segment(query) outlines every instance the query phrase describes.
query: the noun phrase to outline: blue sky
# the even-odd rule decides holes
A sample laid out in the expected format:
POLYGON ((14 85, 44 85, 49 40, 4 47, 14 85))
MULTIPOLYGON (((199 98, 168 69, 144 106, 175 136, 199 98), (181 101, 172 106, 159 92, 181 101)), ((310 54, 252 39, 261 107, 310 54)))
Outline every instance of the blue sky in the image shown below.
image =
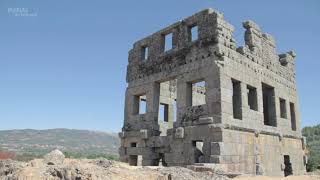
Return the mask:
POLYGON ((281 53, 292 49, 296 51, 297 78, 302 124, 304 126, 320 123, 320 97, 319 93, 320 85, 320 60, 317 53, 320 53, 320 0, 304 0, 270 0, 266 1, 246 0, 241 1, 227 0, 162 0, 157 1, 145 0, 133 1, 127 0, 107 1, 99 0, 93 1, 67 0, 0 0, 0 129, 10 129, 33 128, 38 129, 59 128, 89 129, 115 132, 120 130, 123 122, 124 95, 126 84, 125 79, 128 51, 134 42, 166 26, 205 8, 211 7, 224 13, 226 20, 235 26, 234 36, 237 41, 237 46, 243 45, 244 30, 241 24, 244 20, 252 19, 266 32, 273 35, 277 42, 277 52, 281 53), (30 14, 36 13, 36 16, 14 16, 11 8, 28 8, 30 14))

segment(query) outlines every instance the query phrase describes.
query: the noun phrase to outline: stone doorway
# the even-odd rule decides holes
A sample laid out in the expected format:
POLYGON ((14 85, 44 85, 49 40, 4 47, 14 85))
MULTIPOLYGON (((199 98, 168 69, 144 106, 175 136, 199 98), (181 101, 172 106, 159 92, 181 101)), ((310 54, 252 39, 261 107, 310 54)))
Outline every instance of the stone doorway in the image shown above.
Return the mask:
POLYGON ((194 141, 192 142, 194 153, 194 162, 197 163, 204 163, 204 159, 203 146, 203 141, 201 140, 196 140, 198 141, 194 141))
POLYGON ((159 156, 160 157, 159 161, 159 165, 162 166, 167 166, 167 164, 165 160, 165 157, 164 153, 160 153, 159 156))
POLYGON ((129 165, 134 166, 141 166, 142 164, 142 156, 140 155, 130 155, 129 158, 129 165))
POLYGON ((290 161, 290 156, 288 155, 284 155, 284 166, 285 164, 284 172, 284 176, 288 176, 293 174, 292 169, 292 165, 290 161))

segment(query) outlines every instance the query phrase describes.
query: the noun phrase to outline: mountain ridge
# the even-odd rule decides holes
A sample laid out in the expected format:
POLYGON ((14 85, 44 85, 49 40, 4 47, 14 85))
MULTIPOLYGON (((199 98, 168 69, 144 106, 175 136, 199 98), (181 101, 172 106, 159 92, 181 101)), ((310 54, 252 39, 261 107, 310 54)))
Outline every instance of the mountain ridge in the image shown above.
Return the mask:
POLYGON ((0 130, 0 151, 7 151, 14 152, 18 155, 28 154, 32 154, 36 156, 41 156, 49 152, 54 149, 59 149, 70 154, 75 154, 87 156, 92 155, 113 155, 117 156, 118 152, 118 148, 120 144, 120 141, 116 133, 91 130, 68 129, 66 128, 57 128, 53 129, 43 129, 39 130, 35 129, 24 129, 4 130, 0 130))

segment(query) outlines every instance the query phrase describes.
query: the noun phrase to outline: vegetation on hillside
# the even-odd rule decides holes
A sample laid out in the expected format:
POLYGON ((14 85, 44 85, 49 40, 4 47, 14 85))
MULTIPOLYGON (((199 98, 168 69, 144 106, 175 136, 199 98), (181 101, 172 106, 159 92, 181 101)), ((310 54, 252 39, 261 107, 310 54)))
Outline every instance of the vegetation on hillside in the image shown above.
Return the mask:
POLYGON ((105 154, 101 153, 97 154, 85 154, 74 152, 70 152, 67 151, 63 152, 67 159, 68 158, 72 158, 79 159, 83 158, 90 159, 97 159, 99 158, 111 160, 118 160, 118 156, 116 155, 105 154))
POLYGON ((307 145, 309 152, 310 150, 307 167, 307 171, 313 171, 317 169, 320 169, 320 124, 315 126, 309 127, 305 127, 302 129, 302 133, 307 139, 307 145))
POLYGON ((15 160, 28 161, 32 159, 41 158, 46 154, 55 149, 61 150, 67 157, 78 158, 89 158, 87 159, 100 158, 111 159, 113 160, 118 158, 118 149, 120 141, 116 134, 103 132, 91 131, 84 130, 64 129, 35 130, 30 129, 23 130, 12 130, 0 131, 0 152, 14 152, 16 155, 15 160))
MULTIPOLYGON (((105 154, 102 153, 98 154, 82 153, 70 151, 65 151, 63 152, 66 158, 81 159, 101 159, 114 160, 118 160, 119 157, 117 155, 105 154)), ((15 158, 11 158, 20 161, 28 162, 29 161, 35 159, 39 159, 43 158, 45 154, 33 153, 21 153, 23 154, 18 154, 15 158)))

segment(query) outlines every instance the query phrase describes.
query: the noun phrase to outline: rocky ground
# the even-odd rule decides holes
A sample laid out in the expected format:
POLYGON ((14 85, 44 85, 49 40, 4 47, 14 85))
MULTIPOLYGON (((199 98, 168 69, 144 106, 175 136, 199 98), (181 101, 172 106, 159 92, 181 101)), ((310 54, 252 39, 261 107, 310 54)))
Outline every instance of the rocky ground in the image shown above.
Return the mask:
MULTIPOLYGON (((0 161, 0 179, 3 180, 107 180, 111 179, 118 180, 195 180, 230 180, 226 176, 207 171, 203 172, 196 172, 186 168, 178 167, 139 167, 129 166, 125 163, 106 160, 85 160, 65 159, 63 164, 57 165, 48 165, 41 159, 37 159, 26 163, 7 160, 0 161)), ((292 176, 284 178, 274 178, 262 176, 241 176, 234 178, 238 180, 311 180, 319 180, 320 176, 312 175, 307 176, 292 176)))
POLYGON ((165 168, 139 167, 130 166, 124 163, 106 160, 89 160, 83 159, 79 160, 73 159, 65 159, 63 164, 55 165, 48 165, 41 159, 37 159, 26 163, 7 160, 0 161, 0 180, 33 180, 37 179, 50 180, 58 180, 62 179, 69 180, 107 180, 111 179, 122 180, 122 179, 129 180, 168 180, 175 179, 179 180, 186 179, 194 179, 205 180, 209 179, 226 180, 230 178, 209 172, 196 172, 186 168, 174 167, 165 168))
MULTIPOLYGON (((0 161, 0 180, 110 180, 155 180, 222 180, 230 180, 231 178, 221 174, 220 172, 216 172, 208 171, 198 172, 182 167, 141 167, 129 166, 128 164, 115 161, 103 160, 73 159, 64 159, 63 155, 56 151, 44 157, 44 159, 38 159, 27 162, 19 162, 11 160, 4 160, 0 161)), ((315 175, 303 176, 292 176, 284 178, 275 178, 260 176, 245 176, 241 176, 235 177, 235 179, 248 180, 278 180, 282 179, 289 180, 319 180, 320 176, 315 175)))

